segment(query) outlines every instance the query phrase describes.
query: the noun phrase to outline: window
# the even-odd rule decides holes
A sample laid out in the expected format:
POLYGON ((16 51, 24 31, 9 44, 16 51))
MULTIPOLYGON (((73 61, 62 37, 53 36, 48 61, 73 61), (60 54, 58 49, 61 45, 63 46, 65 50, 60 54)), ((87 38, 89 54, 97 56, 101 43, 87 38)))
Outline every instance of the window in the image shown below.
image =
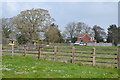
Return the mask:
POLYGON ((80 39, 83 39, 83 37, 80 37, 80 39))

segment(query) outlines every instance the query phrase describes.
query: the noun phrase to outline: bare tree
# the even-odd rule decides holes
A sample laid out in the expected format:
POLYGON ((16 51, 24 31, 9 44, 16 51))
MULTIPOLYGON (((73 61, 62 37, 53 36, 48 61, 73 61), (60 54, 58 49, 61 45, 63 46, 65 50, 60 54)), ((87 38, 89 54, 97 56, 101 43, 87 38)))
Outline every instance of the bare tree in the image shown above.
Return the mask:
POLYGON ((2 30, 2 34, 3 38, 9 38, 9 34, 14 30, 13 27, 12 18, 2 18, 1 21, 2 30))
POLYGON ((75 35, 74 35, 76 31, 76 23, 74 22, 72 22, 68 24, 67 25, 65 28, 65 32, 64 33, 68 36, 66 37, 70 37, 71 40, 75 35))
POLYGON ((87 25, 83 27, 82 32, 84 34, 90 34, 94 35, 94 30, 93 32, 92 28, 87 25))
POLYGON ((80 34, 80 31, 81 33, 83 26, 84 28, 84 23, 80 22, 76 23, 76 35, 80 34))
POLYGON ((106 36, 106 33, 103 28, 99 27, 101 26, 94 25, 93 28, 93 30, 95 34, 95 38, 97 41, 98 42, 103 42, 103 40, 106 36))
POLYGON ((70 37, 68 38, 72 39, 76 37, 78 36, 76 35, 83 34, 93 34, 93 32, 91 28, 89 27, 88 26, 88 25, 82 22, 78 22, 74 23, 76 22, 71 22, 70 24, 69 22, 65 28, 65 31, 63 33, 65 38, 66 37, 70 37))

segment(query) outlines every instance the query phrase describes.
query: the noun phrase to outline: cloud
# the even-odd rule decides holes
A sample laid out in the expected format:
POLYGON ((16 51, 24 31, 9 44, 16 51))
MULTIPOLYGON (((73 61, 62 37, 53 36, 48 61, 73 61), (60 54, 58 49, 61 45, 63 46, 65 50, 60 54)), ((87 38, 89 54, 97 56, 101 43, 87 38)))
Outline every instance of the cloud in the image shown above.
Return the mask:
MULTIPOLYGON (((56 22, 54 23, 56 23, 61 27, 58 27, 62 30, 64 30, 65 25, 70 22, 75 21, 75 22, 80 21, 84 22, 91 26, 95 25, 94 24, 102 26, 107 28, 108 26, 109 25, 113 23, 117 24, 117 2, 108 3, 100 2, 95 2, 97 3, 93 2, 93 3, 88 2, 82 3, 84 2, 73 2, 71 3, 67 2, 69 3, 63 2, 55 2, 57 3, 53 2, 7 2, 5 3, 4 1, 3 6, 3 17, 11 17, 15 16, 21 12, 21 11, 34 8, 38 8, 47 9, 53 18, 55 18, 56 22)), ((105 1, 107 0, 103 0, 105 1)))

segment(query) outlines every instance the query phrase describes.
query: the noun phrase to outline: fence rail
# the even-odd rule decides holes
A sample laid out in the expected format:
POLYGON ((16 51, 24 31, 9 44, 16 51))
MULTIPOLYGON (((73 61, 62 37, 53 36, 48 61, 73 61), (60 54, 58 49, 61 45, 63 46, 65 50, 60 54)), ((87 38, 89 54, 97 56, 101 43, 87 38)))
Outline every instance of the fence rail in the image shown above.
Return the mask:
MULTIPOLYGON (((37 55, 38 59, 47 58, 45 59, 50 59, 56 61, 62 60, 65 61, 69 62, 69 61, 73 63, 78 63, 80 62, 84 64, 85 65, 92 65, 94 66, 100 64, 104 65, 105 64, 109 64, 115 67, 120 68, 120 52, 119 48, 117 49, 103 49, 87 48, 83 48, 67 47, 56 47, 58 46, 52 47, 43 47, 43 48, 39 46, 36 49, 36 45, 35 48, 33 45, 31 49, 30 46, 21 46, 21 48, 19 47, 15 47, 17 48, 13 49, 15 54, 16 53, 20 53, 25 55, 23 56, 32 55, 30 54, 37 55), (112 54, 111 52, 112 50, 112 54)), ((14 52, 11 50, 5 50, 8 49, 8 46, 6 49, 4 48, 5 49, 1 51, 6 52, 14 52)), ((11 49, 10 47, 9 49, 11 49)))

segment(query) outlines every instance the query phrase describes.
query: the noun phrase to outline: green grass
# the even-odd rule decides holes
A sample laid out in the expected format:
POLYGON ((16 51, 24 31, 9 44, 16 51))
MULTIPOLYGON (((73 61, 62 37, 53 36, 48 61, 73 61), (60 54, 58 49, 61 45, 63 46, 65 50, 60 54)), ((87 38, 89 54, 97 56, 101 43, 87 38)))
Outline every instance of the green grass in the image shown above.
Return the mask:
MULTIPOLYGON (((94 48, 101 49, 99 48, 108 49, 116 49, 118 47, 114 46, 65 46, 61 45, 57 45, 55 46, 62 47, 71 47, 84 48, 94 48)), ((49 46, 53 46, 55 45, 51 45, 49 46)))
POLYGON ((2 70, 3 68, 2 72, 3 72, 2 74, 3 78, 117 78, 118 76, 117 69, 106 68, 102 68, 89 66, 81 66, 77 64, 68 63, 66 64, 67 63, 55 62, 51 61, 39 60, 30 56, 25 56, 27 57, 21 56, 11 56, 5 55, 7 56, 3 56, 2 61, 3 62, 2 65, 2 70))

